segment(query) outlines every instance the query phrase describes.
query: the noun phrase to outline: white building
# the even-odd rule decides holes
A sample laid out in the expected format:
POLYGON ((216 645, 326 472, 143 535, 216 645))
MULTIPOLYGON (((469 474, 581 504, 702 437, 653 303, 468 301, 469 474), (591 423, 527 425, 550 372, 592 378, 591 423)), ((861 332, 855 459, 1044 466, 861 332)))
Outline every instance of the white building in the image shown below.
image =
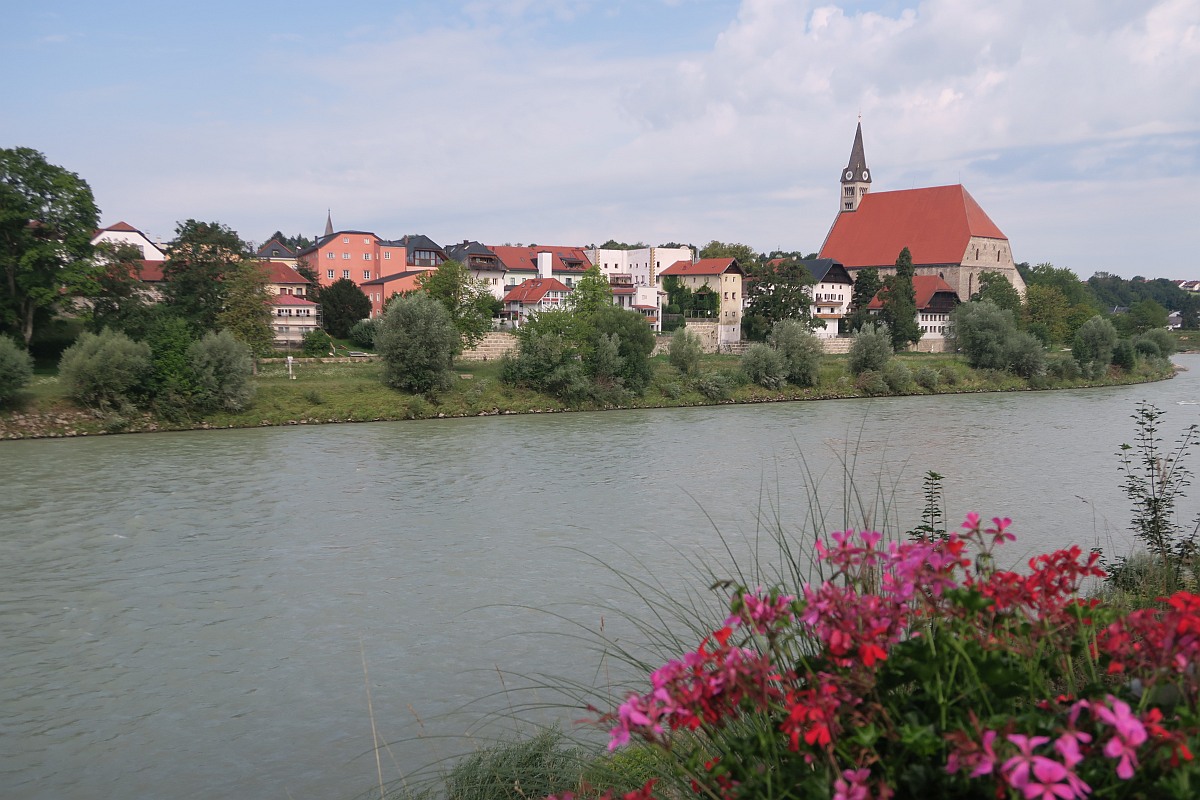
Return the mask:
POLYGON ((593 248, 586 251, 588 258, 611 282, 614 277, 619 278, 628 277, 634 286, 655 287, 659 273, 679 261, 694 261, 694 254, 690 247, 649 247, 635 250, 613 250, 593 248))
POLYGON ((121 221, 111 226, 97 230, 91 241, 92 245, 96 245, 102 242, 107 242, 115 245, 120 244, 129 244, 141 251, 143 260, 161 262, 167 258, 162 244, 153 242, 144 233, 125 222, 121 221))

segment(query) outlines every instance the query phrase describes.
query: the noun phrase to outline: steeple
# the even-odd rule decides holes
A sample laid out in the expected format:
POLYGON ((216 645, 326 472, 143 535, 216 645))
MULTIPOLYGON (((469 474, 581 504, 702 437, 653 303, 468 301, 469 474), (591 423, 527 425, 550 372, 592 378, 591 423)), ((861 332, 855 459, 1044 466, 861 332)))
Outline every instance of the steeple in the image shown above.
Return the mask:
POLYGON ((860 118, 856 131, 849 160, 841 175, 841 184, 840 211, 844 212, 856 210, 862 198, 870 190, 871 176, 865 157, 860 118))
POLYGON ((324 236, 331 236, 334 232, 331 219, 331 215, 330 210, 327 209, 327 219, 325 227, 324 236))

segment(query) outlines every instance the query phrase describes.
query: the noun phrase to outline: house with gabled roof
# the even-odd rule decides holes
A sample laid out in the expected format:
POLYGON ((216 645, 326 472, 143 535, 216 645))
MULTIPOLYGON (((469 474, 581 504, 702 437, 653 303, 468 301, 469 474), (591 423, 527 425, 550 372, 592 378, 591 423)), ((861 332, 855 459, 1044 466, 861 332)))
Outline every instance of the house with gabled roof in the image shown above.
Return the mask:
POLYGON ((160 243, 152 242, 146 234, 124 221, 120 221, 114 225, 96 230, 91 240, 93 246, 105 242, 113 244, 127 244, 139 249, 144 260, 161 262, 166 259, 165 247, 160 243))
POLYGON ((445 248, 448 258, 463 264, 468 270, 472 277, 482 281, 497 299, 502 299, 505 293, 505 267, 496 253, 490 248, 476 241, 463 240, 462 244, 450 245, 445 248))
POLYGON ((498 256, 505 269, 505 285, 506 293, 526 279, 540 277, 554 277, 571 289, 591 265, 584 249, 579 247, 539 245, 519 246, 490 246, 490 250, 498 256), (549 263, 549 274, 545 270, 545 263, 549 263))
POLYGON ((384 240, 373 232, 357 230, 333 230, 331 219, 327 218, 326 231, 313 245, 298 252, 296 257, 315 273, 322 287, 341 279, 348 279, 360 286, 382 276, 415 269, 435 269, 448 258, 440 246, 424 235, 407 235, 397 240, 384 240))
POLYGON ((419 289, 419 280, 421 276, 430 271, 429 269, 411 269, 377 278, 360 284, 360 288, 367 296, 371 303, 370 318, 379 318, 385 310, 388 302, 397 294, 404 295, 419 289))
POLYGON ((511 321, 514 326, 518 326, 532 314, 542 311, 563 309, 568 307, 568 301, 572 288, 554 278, 530 278, 506 292, 502 300, 503 305, 502 316, 511 321))
POLYGON ((276 346, 298 348, 302 343, 305 335, 319 327, 318 305, 302 295, 278 293, 271 296, 272 312, 272 328, 274 332, 276 346))
MULTIPOLYGON (((811 276, 813 282, 809 289, 811 299, 810 314, 816 325, 812 333, 819 338, 826 339, 836 338, 839 334, 841 321, 846 315, 853 291, 853 280, 844 265, 832 259, 796 259, 795 262, 811 276)), ((767 262, 767 267, 776 268, 787 259, 776 258, 767 262)), ((747 276, 746 281, 752 280, 747 276)))
POLYGON ((962 184, 883 192, 870 191, 872 176, 865 159, 860 122, 847 166, 842 172, 839 212, 820 250, 819 257, 837 259, 853 274, 870 266, 878 269, 881 275, 892 274, 898 254, 907 246, 917 275, 938 276, 954 289, 960 300, 967 301, 979 288, 979 275, 987 270, 1003 274, 1023 297, 1026 287, 1016 268, 1008 238, 962 184))
POLYGON ((272 238, 257 249, 256 256, 263 261, 279 261, 292 264, 296 264, 296 255, 295 251, 275 238, 272 238))
MULTIPOLYGON (((915 275, 913 281, 918 328, 923 334, 917 345, 918 350, 930 352, 942 352, 944 348, 944 338, 949 324, 950 316, 961 301, 955 291, 946 281, 935 275, 915 275)), ((868 304, 868 309, 875 314, 879 313, 884 306, 878 293, 868 304)))
POLYGON ((307 297, 311 286, 310 281, 298 272, 296 268, 283 261, 268 261, 260 261, 267 278, 268 288, 274 295, 288 295, 302 297, 307 297))
POLYGON ((711 258, 694 261, 680 260, 658 273, 658 288, 662 290, 664 279, 674 276, 684 286, 695 292, 714 292, 720 301, 715 321, 717 326, 716 342, 718 346, 731 344, 741 340, 742 309, 744 300, 742 286, 744 271, 735 258, 711 258))

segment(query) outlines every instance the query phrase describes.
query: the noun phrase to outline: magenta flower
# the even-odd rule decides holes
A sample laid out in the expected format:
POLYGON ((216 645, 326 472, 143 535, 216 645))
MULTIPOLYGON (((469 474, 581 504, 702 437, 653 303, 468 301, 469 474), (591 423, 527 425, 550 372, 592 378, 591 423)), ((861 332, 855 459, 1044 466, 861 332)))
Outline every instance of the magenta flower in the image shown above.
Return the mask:
POLYGON ((1144 724, 1131 711, 1130 706, 1110 694, 1107 698, 1110 708, 1098 703, 1093 704, 1092 709, 1097 718, 1115 728, 1115 735, 1104 745, 1104 754, 1111 758, 1118 759, 1117 775, 1124 780, 1131 779, 1138 764, 1136 753, 1137 748, 1147 740, 1147 734, 1144 724))
POLYGON ((1032 773, 1021 789, 1026 800, 1074 800, 1086 797, 1091 789, 1076 777, 1065 767, 1057 761, 1041 757, 1033 757, 1032 773))
POLYGON ((1049 742, 1049 738, 1044 736, 1037 736, 1031 737, 1019 734, 1009 734, 1006 738, 1019 748, 1019 754, 1010 758, 1002 765, 1001 770, 1009 784, 1015 788, 1023 789, 1030 779, 1034 764, 1037 759, 1048 760, 1034 755, 1033 750, 1038 747, 1049 742))
POLYGON ((835 780, 834 789, 835 789, 832 800, 870 800, 869 790, 867 783, 870 774, 868 769, 861 769, 857 770, 843 770, 842 777, 835 780))

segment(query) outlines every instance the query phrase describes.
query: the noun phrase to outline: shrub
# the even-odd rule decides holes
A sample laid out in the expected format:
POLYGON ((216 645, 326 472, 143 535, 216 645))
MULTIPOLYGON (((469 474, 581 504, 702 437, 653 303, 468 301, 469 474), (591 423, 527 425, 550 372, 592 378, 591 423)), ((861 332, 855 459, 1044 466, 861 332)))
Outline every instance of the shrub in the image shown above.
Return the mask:
POLYGON ((702 352, 701 342, 699 336, 685 327, 676 329, 671 338, 668 348, 670 365, 685 375, 694 374, 698 368, 702 352))
POLYGON ((593 385, 587 376, 576 341, 578 337, 577 322, 572 314, 565 312, 540 313, 517 330, 518 346, 516 354, 506 353, 501 359, 501 380, 507 384, 521 386, 560 398, 567 402, 579 402, 591 397, 593 385))
POLYGON ((1118 341, 1118 335, 1112 323, 1104 317, 1097 315, 1085 322, 1077 331, 1073 341, 1072 354, 1079 365, 1084 376, 1093 379, 1103 376, 1112 360, 1113 351, 1118 341))
MULTIPOLYGON (((608 305, 586 316, 592 333, 589 339, 590 349, 598 348, 601 337, 609 337, 616 346, 618 359, 612 376, 618 378, 625 389, 636 394, 642 394, 654 375, 649 357, 655 346, 654 335, 644 317, 635 311, 625 310, 612 305, 608 305)), ((592 377, 597 377, 596 372, 591 372, 592 377)), ((590 367, 596 362, 589 362, 590 367)))
POLYGON ((819 380, 820 364, 824 351, 821 341, 815 336, 801 323, 795 320, 784 320, 775 324, 768 339, 769 343, 780 353, 784 362, 787 380, 792 384, 803 387, 815 386, 819 380))
POLYGON ((1162 354, 1156 342, 1143 336, 1139 336, 1132 339, 1133 346, 1136 354, 1142 358, 1148 359, 1152 360, 1162 358, 1162 354))
POLYGON ((249 347, 235 338, 229 331, 224 330, 218 333, 210 332, 190 347, 188 353, 191 369, 195 379, 194 404, 197 409, 205 411, 220 410, 234 412, 241 411, 249 405, 255 393, 256 387, 252 380, 253 370, 253 359, 249 347))
POLYGON ((32 374, 32 358, 28 352, 6 336, 0 335, 0 404, 7 402, 30 381, 32 374))
POLYGON ((776 350, 765 344, 755 343, 748 348, 741 359, 741 369, 751 382, 769 389, 779 389, 786 383, 786 367, 783 356, 776 350))
POLYGON ((1081 377, 1082 371, 1077 361, 1069 354, 1064 353, 1055 355, 1047 360, 1047 369, 1048 373, 1061 380, 1076 380, 1081 377))
POLYGON ((1131 372, 1136 368, 1137 362, 1137 354, 1131 339, 1120 339, 1117 343, 1113 350, 1111 363, 1116 366, 1127 372, 1131 372))
POLYGON ((107 328, 98 335, 84 332, 78 341, 64 352, 59 365, 59 377, 69 396, 86 406, 102 409, 123 408, 147 397, 152 370, 151 351, 147 344, 134 342, 122 333, 107 328))
POLYGON ((940 380, 939 372, 935 369, 927 365, 923 365, 917 370, 914 376, 916 383, 923 388, 932 392, 937 390, 940 380))
POLYGON ((890 391, 896 393, 902 393, 908 391, 912 387, 913 381, 912 373, 906 365, 898 361, 892 360, 885 365, 882 376, 890 391))
POLYGON ((1006 368, 1012 373, 1025 378, 1033 378, 1044 374, 1045 370, 1046 356, 1044 348, 1039 340, 1029 332, 1013 330, 1008 336, 1004 344, 1004 359, 1006 368))
POLYGON ((460 346, 460 336, 443 304, 423 292, 398 298, 389 304, 378 330, 376 338, 377 350, 382 357, 384 367, 383 380, 386 385, 414 393, 425 393, 445 390, 451 386, 453 359, 460 346))
POLYGON ((694 389, 709 401, 719 401, 728 399, 732 393, 732 387, 728 376, 720 373, 708 373, 698 375, 694 380, 694 389))
POLYGON ((362 319, 356 323, 350 328, 349 335, 350 340, 356 345, 362 348, 369 349, 373 349, 375 345, 375 341, 377 330, 377 321, 374 319, 362 319))
POLYGON ((1149 342, 1156 345, 1160 356, 1168 358, 1176 352, 1176 345, 1175 340, 1167 330, 1160 328, 1153 328, 1144 332, 1137 337, 1137 342, 1149 342))
POLYGON ((951 346, 962 354, 973 368, 1007 369, 1008 365, 1006 346, 1008 341, 1018 329, 1011 311, 1001 309, 990 301, 962 303, 952 312, 948 340, 951 346))
POLYGON ((858 374, 855 385, 859 391, 872 396, 884 395, 889 392, 889 387, 882 373, 874 370, 865 370, 858 374))
POLYGON ((960 381, 958 372, 948 365, 943 365, 938 371, 940 376, 941 382, 948 386, 956 386, 960 381))
POLYGON ((679 383, 675 381, 664 381, 659 386, 659 390, 663 397, 672 400, 677 400, 684 394, 684 387, 679 383))
POLYGON ((305 334, 302 341, 302 352, 305 357, 323 357, 331 354, 333 347, 332 338, 323 329, 315 329, 305 334))
POLYGON ((855 336, 849 353, 848 368, 852 375, 860 375, 865 371, 881 371, 893 354, 891 335, 885 324, 869 324, 863 326, 855 336))
POLYGON ((156 404, 180 407, 188 404, 195 387, 195 377, 189 351, 195 340, 188 322, 179 317, 160 315, 149 325, 145 342, 150 346, 152 366, 150 381, 150 390, 156 397, 156 404))

